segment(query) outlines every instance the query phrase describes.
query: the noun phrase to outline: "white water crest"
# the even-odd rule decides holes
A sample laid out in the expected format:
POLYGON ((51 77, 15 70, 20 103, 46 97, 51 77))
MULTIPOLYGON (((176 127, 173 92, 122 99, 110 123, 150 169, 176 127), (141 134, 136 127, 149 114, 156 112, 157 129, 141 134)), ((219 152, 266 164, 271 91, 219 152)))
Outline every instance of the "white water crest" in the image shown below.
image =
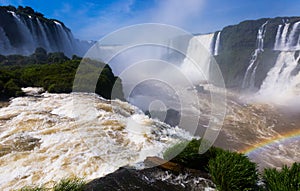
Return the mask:
POLYGON ((201 35, 193 37, 190 41, 188 47, 186 57, 184 60, 182 66, 181 64, 181 69, 185 75, 186 76, 195 84, 200 82, 209 80, 209 73, 210 63, 212 55, 211 54, 213 50, 211 49, 214 35, 214 33, 210 33, 210 34, 201 35), (190 59, 192 58, 195 60, 199 61, 199 63, 195 63, 190 59), (201 76, 199 76, 199 71, 201 71, 201 76))
POLYGON ((220 42, 221 31, 219 31, 216 38, 214 49, 214 56, 217 56, 219 54, 219 50, 220 42))
POLYGON ((285 23, 283 30, 281 30, 282 26, 283 25, 279 25, 278 28, 276 36, 276 38, 274 46, 274 50, 287 51, 295 51, 300 49, 300 37, 299 39, 300 31, 300 21, 292 24, 290 23, 285 23))
POLYGON ((57 181, 63 178, 73 176, 82 177, 88 180, 104 176, 116 170, 122 166, 131 165, 143 160, 148 156, 160 156, 164 149, 180 140, 193 138, 186 132, 178 128, 172 128, 161 122, 150 119, 135 107, 127 103, 116 100, 105 100, 93 94, 74 93, 70 94, 53 94, 45 93, 39 96, 23 97, 13 99, 8 107, 0 108, 0 183, 0 189, 5 191, 20 188, 27 185, 37 185, 46 184, 46 188, 52 185, 53 181, 57 181), (86 107, 92 103, 94 107, 93 109, 86 107))
POLYGON ((253 54, 252 55, 250 62, 245 74, 242 85, 242 88, 253 88, 255 84, 255 78, 256 72, 258 65, 257 59, 259 54, 265 50, 263 50, 264 42, 264 38, 266 30, 266 26, 268 22, 267 20, 259 29, 257 35, 257 46, 253 54))

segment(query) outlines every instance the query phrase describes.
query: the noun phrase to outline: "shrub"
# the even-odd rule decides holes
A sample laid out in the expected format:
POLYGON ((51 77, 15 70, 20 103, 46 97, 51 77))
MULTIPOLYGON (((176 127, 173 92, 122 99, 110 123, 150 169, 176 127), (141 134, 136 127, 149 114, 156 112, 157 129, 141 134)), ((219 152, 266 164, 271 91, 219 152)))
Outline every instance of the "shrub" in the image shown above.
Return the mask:
POLYGON ((48 190, 46 189, 45 188, 41 186, 42 187, 36 186, 38 187, 29 187, 27 186, 22 188, 18 191, 44 191, 48 190))
POLYGON ((77 178, 66 178, 68 179, 63 179, 54 185, 53 190, 54 191, 82 191, 84 190, 85 182, 83 179, 77 178))
POLYGON ((282 191, 299 191, 300 189, 300 163, 294 163, 290 168, 284 165, 281 171, 277 171, 276 169, 265 169, 263 173, 263 178, 266 186, 266 190, 271 191, 275 190, 282 191))
POLYGON ((253 190, 257 187, 258 175, 256 168, 256 164, 250 161, 245 155, 233 152, 227 151, 218 152, 216 157, 209 160, 209 172, 211 175, 213 181, 216 185, 217 189, 223 191, 232 191, 253 190))
POLYGON ((194 140, 181 142, 169 148, 165 151, 163 156, 165 160, 169 160, 173 162, 177 163, 189 168, 198 169, 207 172, 208 162, 211 158, 215 158, 218 152, 222 151, 222 149, 214 147, 211 147, 207 152, 203 154, 199 154, 199 148, 202 141, 203 140, 192 139, 194 140))
POLYGON ((22 91, 20 87, 17 85, 13 79, 9 80, 4 86, 4 93, 9 96, 11 97, 15 96, 19 96, 22 95, 22 91))

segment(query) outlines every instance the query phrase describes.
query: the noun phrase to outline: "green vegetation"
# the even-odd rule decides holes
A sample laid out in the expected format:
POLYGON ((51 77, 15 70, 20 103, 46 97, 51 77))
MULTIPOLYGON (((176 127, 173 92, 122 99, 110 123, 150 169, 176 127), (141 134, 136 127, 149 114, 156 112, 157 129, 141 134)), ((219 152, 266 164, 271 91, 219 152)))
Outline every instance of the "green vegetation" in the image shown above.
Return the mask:
POLYGON ((218 153, 216 157, 209 160, 209 171, 211 175, 213 181, 216 185, 217 189, 223 191, 235 191, 254 190, 256 186, 258 179, 258 174, 256 168, 256 164, 250 161, 245 155, 233 152, 223 151, 218 153))
POLYGON ((61 180, 54 185, 53 188, 45 188, 44 186, 28 187, 27 186, 20 189, 17 191, 46 191, 50 190, 57 191, 83 191, 86 183, 83 179, 76 177, 72 178, 66 178, 61 180))
POLYGON ((167 149, 164 153, 164 159, 177 163, 185 167, 201 170, 209 173, 218 190, 221 191, 235 191, 250 190, 273 191, 300 191, 300 163, 295 163, 290 167, 284 166, 281 171, 274 169, 265 169, 262 176, 259 175, 256 164, 250 161, 247 156, 239 153, 227 151, 219 148, 212 147, 204 154, 200 155, 198 152, 201 140, 192 139, 194 140, 179 143, 167 149), (265 184, 257 185, 260 180, 265 184))
POLYGON ((29 15, 33 17, 40 18, 38 19, 42 20, 46 22, 50 22, 52 20, 50 19, 45 18, 43 14, 32 9, 32 8, 28 6, 22 7, 24 6, 18 6, 17 8, 13 6, 9 5, 10 6, 0 6, 0 9, 7 11, 12 11, 20 15, 29 15))
POLYGON ((200 144, 202 140, 192 139, 194 140, 179 143, 169 148, 165 151, 163 156, 165 160, 168 160, 182 165, 186 167, 200 170, 208 172, 208 163, 211 158, 215 158, 217 154, 217 153, 222 151, 222 149, 214 147, 211 147, 207 152, 203 154, 198 154, 199 150, 200 144))
MULTIPOLYGON (((74 55, 71 60, 62 53, 47 53, 43 48, 37 48, 34 54, 27 57, 18 55, 0 56, 2 58, 2 62, 0 62, 0 98, 7 98, 17 96, 22 96, 23 94, 20 87, 42 87, 47 91, 51 93, 69 93, 72 91, 74 78, 78 67, 82 59, 74 55)), ((82 89, 88 92, 94 92, 110 100, 112 89, 114 85, 118 92, 116 93, 114 98, 124 99, 123 96, 121 80, 113 74, 111 68, 106 64, 96 61, 85 59, 85 64, 88 68, 85 72, 79 75, 78 78, 85 79, 87 83, 83 84, 90 85, 87 80, 91 79, 90 72, 99 71, 100 76, 92 79, 98 79, 97 84, 91 89, 82 89)))
POLYGON ((63 179, 59 182, 54 185, 53 190, 54 191, 83 191, 84 189, 85 183, 86 182, 79 178, 75 178, 71 179, 70 178, 68 179, 63 179))
POLYGON ((24 187, 19 190, 20 191, 45 191, 48 190, 43 187, 24 187))
POLYGON ((263 174, 263 178, 266 186, 266 190, 269 191, 274 191, 272 190, 281 191, 299 191, 300 189, 300 163, 295 163, 290 167, 284 166, 281 171, 279 171, 275 169, 265 169, 263 174))

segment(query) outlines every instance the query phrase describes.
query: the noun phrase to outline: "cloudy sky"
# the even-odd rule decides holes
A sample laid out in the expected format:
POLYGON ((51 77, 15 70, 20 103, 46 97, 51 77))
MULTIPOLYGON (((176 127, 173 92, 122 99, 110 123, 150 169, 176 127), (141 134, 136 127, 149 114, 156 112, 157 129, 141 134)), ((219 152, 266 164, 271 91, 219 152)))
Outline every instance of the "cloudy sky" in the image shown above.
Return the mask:
POLYGON ((72 31, 77 38, 88 40, 97 40, 103 36, 120 28, 130 25, 142 23, 162 23, 174 25, 192 33, 207 33, 222 29, 225 26, 238 23, 247 19, 256 19, 264 17, 289 16, 300 16, 300 0, 97 0, 53 0, 49 1, 39 0, 0 0, 0 5, 30 6, 39 12, 43 13, 46 17, 60 20, 66 24, 72 31))

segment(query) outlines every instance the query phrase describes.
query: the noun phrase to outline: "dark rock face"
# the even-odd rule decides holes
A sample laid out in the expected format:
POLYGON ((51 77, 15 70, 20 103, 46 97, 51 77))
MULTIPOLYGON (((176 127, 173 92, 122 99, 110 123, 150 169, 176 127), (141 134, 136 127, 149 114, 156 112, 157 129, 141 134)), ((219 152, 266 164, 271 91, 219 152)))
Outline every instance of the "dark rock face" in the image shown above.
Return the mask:
POLYGON ((121 191, 119 190, 126 191, 161 191, 172 190, 176 191, 183 190, 185 189, 180 186, 172 185, 168 183, 164 183, 163 181, 149 179, 150 175, 146 176, 146 175, 154 172, 156 170, 150 169, 152 170, 148 170, 138 171, 133 169, 127 168, 121 168, 115 172, 104 177, 99 179, 96 179, 87 184, 85 190, 88 191, 96 190, 99 191, 121 191))
POLYGON ((180 119, 181 117, 179 111, 175 110, 171 108, 172 109, 168 109, 167 112, 166 117, 164 121, 165 123, 169 124, 169 125, 174 127, 178 125, 180 123, 180 119))
POLYGON ((71 32, 62 22, 55 20, 46 18, 40 13, 35 12, 29 7, 24 8, 20 7, 17 9, 11 6, 5 7, 0 7, 0 54, 7 55, 12 54, 16 54, 27 55, 32 54, 37 47, 42 47, 48 52, 63 52, 69 57, 75 54, 82 56, 88 49, 92 44, 87 42, 80 41, 74 38, 71 32))
POLYGON ((179 125, 181 116, 179 111, 171 108, 166 111, 167 112, 161 111, 152 111, 151 113, 148 111, 145 112, 145 114, 149 116, 160 120, 167 124, 168 124, 173 127, 179 125), (153 116, 150 115, 152 114, 153 116))
POLYGON ((173 163, 167 162, 161 165, 162 159, 155 157, 150 157, 145 160, 145 165, 151 163, 152 167, 154 163, 158 163, 156 167, 148 168, 142 170, 138 170, 128 167, 123 167, 116 171, 102 178, 97 179, 93 180, 86 185, 85 190, 88 191, 155 191, 178 191, 205 190, 206 187, 214 188, 214 184, 208 178, 207 180, 208 175, 197 172, 191 172, 191 170, 185 169, 173 163), (203 176, 207 176, 204 179, 203 176))

